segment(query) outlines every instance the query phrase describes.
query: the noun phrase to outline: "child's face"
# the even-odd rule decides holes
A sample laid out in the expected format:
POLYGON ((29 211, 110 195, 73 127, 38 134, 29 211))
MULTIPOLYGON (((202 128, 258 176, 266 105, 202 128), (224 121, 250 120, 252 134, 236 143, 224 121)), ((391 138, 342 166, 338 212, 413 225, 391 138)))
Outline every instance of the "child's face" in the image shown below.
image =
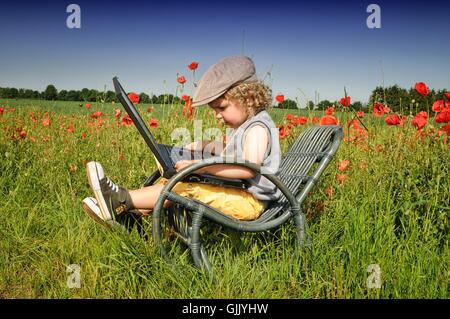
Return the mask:
POLYGON ((215 112, 216 119, 221 122, 223 122, 227 125, 233 128, 237 128, 238 127, 247 120, 248 116, 246 109, 239 101, 232 100, 221 97, 213 101, 208 104, 215 112))

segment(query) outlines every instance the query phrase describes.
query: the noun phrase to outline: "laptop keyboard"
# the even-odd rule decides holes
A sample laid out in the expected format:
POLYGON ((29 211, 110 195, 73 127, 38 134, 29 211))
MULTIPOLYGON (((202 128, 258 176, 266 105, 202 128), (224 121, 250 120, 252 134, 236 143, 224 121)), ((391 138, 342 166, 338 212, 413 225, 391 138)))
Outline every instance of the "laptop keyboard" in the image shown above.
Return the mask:
POLYGON ((196 159, 200 160, 203 159, 203 155, 204 155, 208 155, 204 157, 207 158, 214 156, 209 154, 205 154, 201 151, 190 151, 184 148, 178 147, 168 146, 170 145, 159 144, 160 149, 162 153, 164 153, 165 157, 169 159, 173 164, 173 165, 177 162, 181 160, 191 160, 196 159))

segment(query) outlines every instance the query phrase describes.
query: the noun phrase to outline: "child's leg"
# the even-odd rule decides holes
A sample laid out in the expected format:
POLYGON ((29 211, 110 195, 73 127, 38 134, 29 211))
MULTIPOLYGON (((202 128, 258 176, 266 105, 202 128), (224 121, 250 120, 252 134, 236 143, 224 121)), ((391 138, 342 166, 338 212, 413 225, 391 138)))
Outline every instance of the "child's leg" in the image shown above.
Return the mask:
MULTIPOLYGON (((162 189, 166 185, 162 184, 157 184, 149 186, 140 189, 132 190, 128 190, 135 209, 142 210, 148 210, 152 211, 154 208, 158 199, 162 189)), ((167 207, 170 203, 166 200, 163 207, 167 207)))

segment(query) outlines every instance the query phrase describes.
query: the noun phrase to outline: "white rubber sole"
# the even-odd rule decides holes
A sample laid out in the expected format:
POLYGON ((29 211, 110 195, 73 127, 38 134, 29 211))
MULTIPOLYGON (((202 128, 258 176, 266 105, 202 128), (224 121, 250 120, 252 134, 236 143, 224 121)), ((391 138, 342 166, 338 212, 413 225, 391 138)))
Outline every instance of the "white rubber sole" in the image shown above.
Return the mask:
POLYGON ((110 229, 115 226, 120 224, 113 220, 106 220, 102 219, 101 215, 101 211, 97 204, 97 200, 95 198, 91 197, 86 197, 88 198, 83 199, 83 208, 87 215, 92 218, 95 222, 110 229))
POLYGON ((109 211, 105 200, 101 191, 97 165, 98 163, 94 162, 90 162, 86 164, 87 175, 88 181, 94 193, 95 198, 97 202, 97 206, 99 207, 100 211, 99 215, 103 221, 108 221, 113 219, 109 211))

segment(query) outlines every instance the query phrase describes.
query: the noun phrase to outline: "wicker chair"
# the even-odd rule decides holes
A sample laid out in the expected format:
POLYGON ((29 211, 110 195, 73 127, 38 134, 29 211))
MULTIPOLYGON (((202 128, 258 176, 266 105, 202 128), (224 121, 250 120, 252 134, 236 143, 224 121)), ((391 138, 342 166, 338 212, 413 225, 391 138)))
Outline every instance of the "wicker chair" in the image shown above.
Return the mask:
MULTIPOLYGON (((200 229, 205 219, 231 229, 242 232, 259 232, 273 229, 283 224, 292 218, 295 222, 298 242, 301 248, 308 243, 307 225, 301 206, 338 149, 343 136, 342 126, 314 126, 303 131, 282 159, 279 172, 275 175, 261 173, 258 165, 248 162, 232 163, 229 159, 220 157, 203 160, 181 171, 172 177, 164 187, 158 200, 152 216, 154 242, 158 246, 166 260, 171 261, 162 242, 162 213, 166 212, 167 221, 173 226, 177 234, 190 248, 195 265, 200 269, 212 275, 212 268, 200 239, 200 229), (174 186, 196 170, 204 167, 224 163, 230 163, 247 167, 265 176, 279 188, 283 195, 278 202, 272 203, 256 220, 248 221, 238 220, 224 214, 210 206, 197 200, 183 197, 171 191, 174 186), (176 203, 168 209, 163 209, 163 204, 166 199, 176 203)), ((159 172, 155 172, 147 180, 144 185, 151 185, 160 177, 159 172)))

